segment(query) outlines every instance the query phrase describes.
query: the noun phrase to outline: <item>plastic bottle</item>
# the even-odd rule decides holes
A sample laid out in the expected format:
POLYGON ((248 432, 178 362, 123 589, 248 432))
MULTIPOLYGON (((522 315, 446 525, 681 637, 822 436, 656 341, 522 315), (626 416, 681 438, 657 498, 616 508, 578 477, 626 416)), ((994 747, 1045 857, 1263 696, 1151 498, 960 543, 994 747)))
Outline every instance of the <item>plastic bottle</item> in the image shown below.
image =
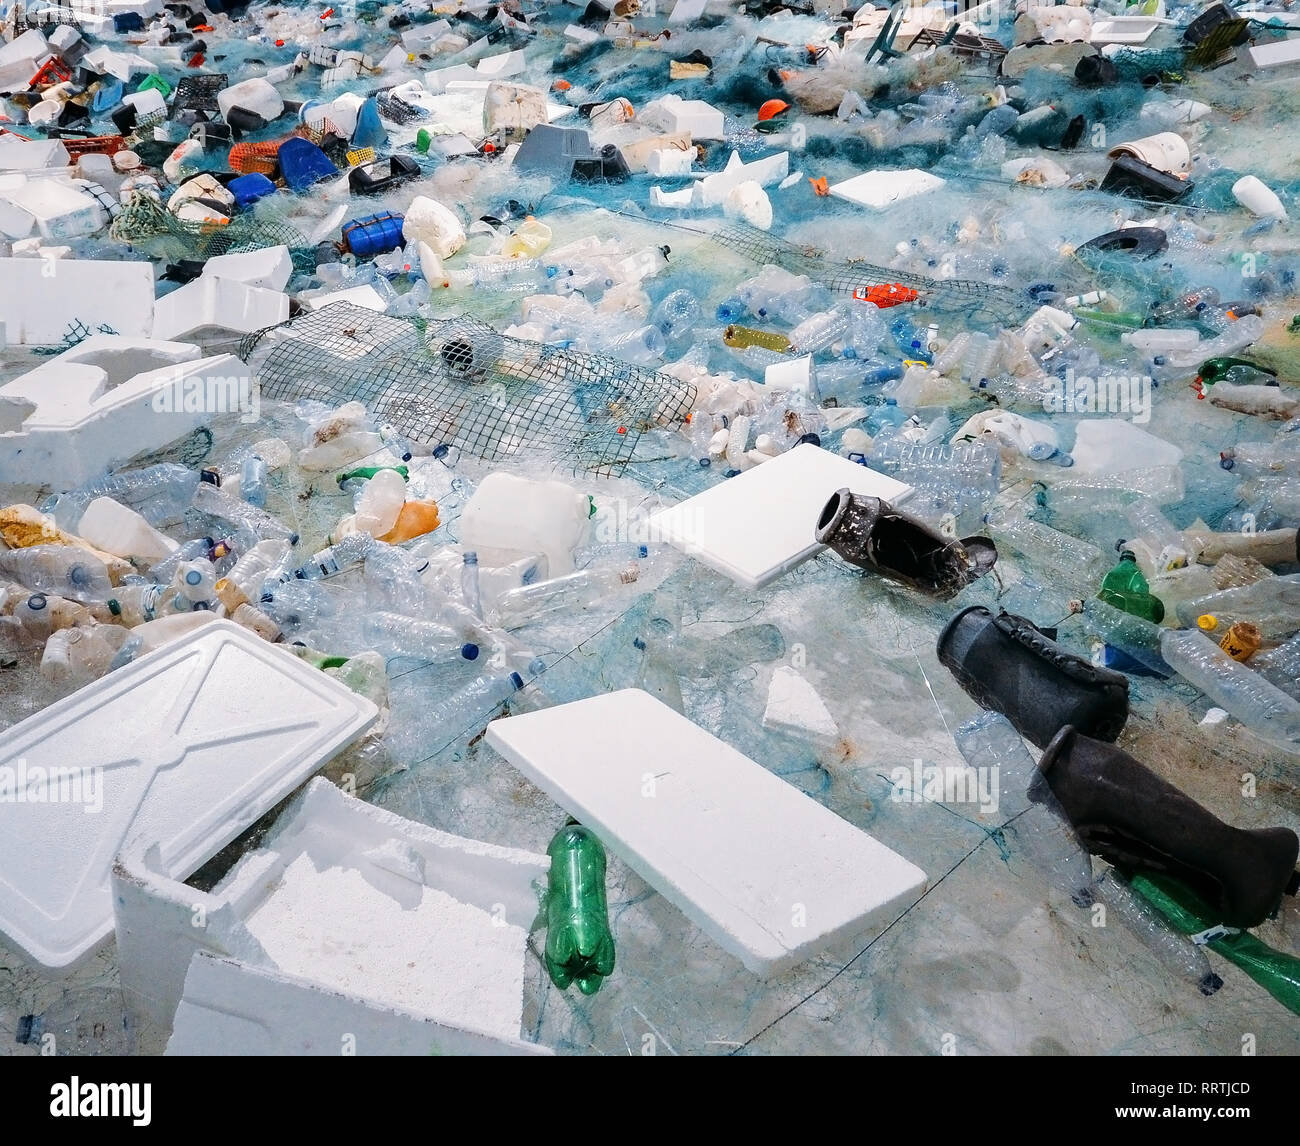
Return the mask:
POLYGON ((602 348, 603 352, 637 365, 654 366, 662 360, 667 348, 664 335, 657 325, 646 325, 632 331, 619 335, 602 348))
POLYGON ((1236 321, 1215 338, 1200 342, 1196 346, 1180 351, 1170 351, 1156 356, 1150 371, 1152 378, 1160 383, 1190 380, 1196 373, 1201 363, 1208 358, 1236 355, 1258 340, 1264 334, 1265 322, 1260 316, 1246 315, 1236 321))
POLYGON ((1300 1014, 1300 958, 1274 949, 1249 932, 1220 926, 1211 909, 1192 892, 1170 877, 1154 873, 1140 873, 1131 878, 1131 888, 1149 902, 1173 928, 1185 934, 1201 936, 1203 943, 1238 966, 1293 1013, 1300 1014))
POLYGON ((386 655, 412 657, 432 662, 440 662, 461 660, 470 661, 478 659, 480 652, 478 645, 472 642, 462 642, 453 627, 432 620, 416 618, 396 613, 380 611, 368 614, 362 622, 363 637, 378 651, 386 655))
POLYGON ((642 637, 637 637, 632 644, 642 653, 633 686, 647 692, 676 711, 684 714, 685 709, 679 679, 671 664, 657 649, 654 640, 648 641, 642 637))
POLYGON ((545 945, 545 964, 552 980, 562 991, 575 981, 583 995, 592 995, 598 991, 604 979, 613 973, 617 956, 609 923, 605 884, 606 860, 604 849, 599 840, 588 828, 571 821, 553 839, 547 849, 551 859, 546 900, 547 931, 545 945))
POLYGON ((1026 518, 1007 515, 994 518, 989 523, 990 532, 999 545, 1005 544, 1026 559, 1035 570, 1051 573, 1072 585, 1095 584, 1105 576, 1109 566, 1106 556, 1098 547, 1041 523, 1026 518))
POLYGON ((701 308, 697 296, 686 290, 680 289, 672 292, 663 298, 651 313, 651 321, 660 331, 667 341, 672 342, 686 338, 700 320, 701 308))
POLYGON ((1151 672, 1164 677, 1171 676, 1173 671, 1160 653, 1161 628, 1148 619, 1118 608, 1102 599, 1095 598, 1083 601, 1083 626, 1095 637, 1143 666, 1151 672))
POLYGON ((1138 554, 1139 558, 1145 557, 1154 572, 1163 572, 1186 565, 1188 561, 1188 552, 1181 533, 1168 520, 1155 503, 1143 500, 1134 503, 1128 510, 1126 516, 1134 537, 1126 540, 1126 548, 1131 548, 1136 553, 1140 547, 1144 551, 1138 554))
POLYGON ((1300 632, 1282 644, 1252 658, 1252 667, 1280 689, 1293 697, 1300 699, 1300 632))
POLYGON ((19 630, 20 644, 42 643, 54 632, 60 629, 90 622, 91 614, 84 606, 70 599, 51 594, 31 593, 24 589, 22 598, 14 605, 10 614, 5 620, 12 620, 19 630))
POLYGON ((54 544, 0 551, 0 571, 36 593, 54 594, 80 601, 106 601, 112 594, 112 584, 105 564, 87 550, 74 546, 54 544))
POLYGON ((126 631, 119 626, 90 623, 61 629, 51 634, 45 645, 40 665, 41 676, 63 687, 79 687, 97 679, 107 673, 119 648, 126 638, 126 631))
POLYGON ((1300 702, 1279 689, 1254 669, 1233 659, 1212 640, 1199 630, 1164 630, 1161 640, 1161 652, 1165 659, 1178 673, 1215 703, 1261 737, 1281 743, 1293 742, 1300 738, 1300 702))
POLYGON ((194 506, 201 511, 223 520, 240 529, 246 530, 259 540, 278 538, 288 540, 292 546, 298 542, 298 534, 276 518, 255 506, 233 497, 207 482, 200 482, 195 490, 194 506))
POLYGON ((478 619, 458 598, 447 596, 437 601, 434 608, 436 619, 450 626, 461 640, 476 644, 486 653, 491 650, 486 659, 495 666, 512 669, 529 681, 546 671, 545 661, 520 641, 502 628, 478 619))
POLYGON ((1010 828, 1029 862, 1045 875, 1052 886, 1067 895, 1081 908, 1091 906, 1093 878, 1091 859, 1064 817, 1047 804, 1030 804, 1026 793, 1037 771, 1036 764, 1019 733, 1001 713, 986 712, 960 726, 953 735, 965 763, 976 770, 995 769, 999 785, 999 813, 1013 819, 1010 828))
POLYGON ((535 259, 545 251, 552 239, 552 229, 530 215, 523 222, 506 241, 501 253, 508 258, 520 258, 535 259))
POLYGON ((1254 624, 1265 637, 1273 638, 1288 635, 1295 631, 1300 613, 1300 573, 1283 576, 1267 577, 1242 587, 1226 589, 1178 605, 1176 611, 1181 623, 1191 626, 1201 614, 1213 614, 1226 628, 1241 620, 1254 624))
POLYGON ((74 531, 87 506, 98 497, 109 497, 141 514, 150 524, 156 527, 179 521, 192 501, 199 479, 198 472, 176 464, 160 464, 103 477, 56 497, 49 508, 60 527, 74 531))
POLYGON ((708 638, 687 634, 674 638, 664 649, 663 654, 675 670, 682 676, 693 679, 722 677, 760 663, 769 663, 785 655, 786 645, 780 629, 775 625, 764 623, 756 625, 739 627, 718 637, 708 638))
POLYGON ((1150 321, 1157 324, 1174 320, 1195 317, 1200 310, 1208 306, 1216 305, 1220 300, 1219 292, 1211 286, 1206 286, 1194 290, 1165 303, 1153 303, 1150 312, 1150 321))
POLYGON ((156 531, 141 515, 108 497, 99 497, 89 503, 78 525, 78 534, 90 544, 106 552, 125 558, 135 558, 151 563, 164 559, 177 549, 177 543, 156 531))
POLYGON ((216 572, 211 562, 203 558, 181 564, 174 577, 173 585, 179 595, 193 606, 209 607, 215 600, 216 572))
POLYGON ((216 597, 232 612, 242 604, 260 602, 265 581, 274 574, 283 571, 288 561, 291 550, 287 541, 272 539, 260 542, 245 552, 214 586, 216 597))
MULTIPOLYGON (((223 559, 231 552, 232 544, 227 540, 215 541, 210 537, 192 539, 183 543, 165 559, 151 565, 149 572, 151 577, 160 584, 170 584, 177 569, 184 562, 204 557, 215 562, 223 559)), ((287 543, 283 543, 287 551, 287 543)))
POLYGON ((849 312, 842 307, 833 310, 813 315, 797 325, 791 332, 789 337, 791 352, 799 354, 811 354, 820 351, 848 334, 851 324, 849 312))
POLYGON ((1289 433, 1272 442, 1264 443, 1245 442, 1223 451, 1220 456, 1222 467, 1243 478, 1294 476, 1300 476, 1300 433, 1289 433))
POLYGON ((640 566, 634 561, 621 568, 584 569, 560 577, 538 582, 503 593, 498 599, 491 616, 492 623, 508 629, 521 627, 554 612, 580 609, 599 602, 625 585, 635 582, 640 574, 640 566))
POLYGON ((1191 982, 1204 995, 1213 995, 1222 985, 1222 979, 1214 973, 1203 950, 1174 930, 1146 899, 1137 894, 1117 871, 1109 869, 1094 884, 1095 894, 1171 973, 1191 982))
POLYGON ((1163 603, 1151 594, 1149 584, 1136 563, 1135 554, 1126 548, 1120 555, 1120 561, 1104 577, 1097 595, 1099 599, 1121 610, 1157 624, 1163 620, 1165 612, 1163 603))
POLYGON ((230 615, 231 619, 269 642, 274 643, 283 639, 283 635, 277 623, 261 610, 246 603, 238 606, 230 615))
POLYGON ((378 471, 365 485, 357 498, 354 522, 357 532, 375 537, 386 535, 395 525, 405 500, 406 480, 395 470, 386 468, 378 471))
POLYGON ((472 551, 464 551, 462 559, 461 586, 462 596, 466 607, 477 617, 481 619, 483 615, 479 578, 479 571, 477 554, 472 551))
POLYGON ((412 617, 424 616, 428 606, 428 593, 420 572, 428 563, 415 557, 405 550, 390 545, 376 544, 365 558, 363 577, 367 607, 372 610, 392 612, 412 617))
POLYGON ((477 678, 439 703, 424 711, 420 718, 421 726, 439 735, 454 738, 481 729, 497 709, 525 685, 520 673, 513 672, 505 676, 484 675, 477 678))
POLYGON ((336 543, 317 552, 293 573, 295 577, 312 580, 321 579, 349 569, 363 561, 376 543, 370 534, 357 532, 346 536, 336 543))
POLYGON ((266 485, 268 470, 266 461, 254 453, 245 458, 241 464, 240 479, 240 496, 248 503, 259 508, 266 508, 266 485))

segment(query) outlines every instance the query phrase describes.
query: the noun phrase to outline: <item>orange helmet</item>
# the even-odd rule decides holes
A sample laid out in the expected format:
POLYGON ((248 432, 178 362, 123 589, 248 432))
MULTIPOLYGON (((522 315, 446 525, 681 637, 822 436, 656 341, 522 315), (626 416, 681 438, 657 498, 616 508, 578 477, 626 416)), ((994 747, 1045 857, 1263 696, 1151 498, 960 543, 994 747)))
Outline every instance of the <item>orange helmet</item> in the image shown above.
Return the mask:
POLYGON ((762 122, 772 119, 789 109, 789 104, 785 101, 778 98, 773 98, 762 104, 758 112, 758 120, 762 122))

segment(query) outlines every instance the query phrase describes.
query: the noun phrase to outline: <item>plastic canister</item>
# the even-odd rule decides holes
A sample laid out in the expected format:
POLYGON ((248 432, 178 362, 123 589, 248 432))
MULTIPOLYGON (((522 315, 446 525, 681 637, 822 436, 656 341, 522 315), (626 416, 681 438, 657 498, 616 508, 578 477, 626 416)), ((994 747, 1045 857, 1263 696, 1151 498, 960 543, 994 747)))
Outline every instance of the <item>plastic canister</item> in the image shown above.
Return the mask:
POLYGON ((590 498, 568 484, 553 480, 535 481, 496 471, 484 478, 464 509, 459 523, 463 546, 476 551, 483 566, 503 565, 524 555, 542 553, 547 557, 549 575, 555 577, 574 570, 573 551, 586 537, 592 506, 590 498))
POLYGON ((372 257, 402 246, 404 217, 390 212, 361 217, 345 223, 342 229, 343 242, 355 256, 362 258, 372 257))

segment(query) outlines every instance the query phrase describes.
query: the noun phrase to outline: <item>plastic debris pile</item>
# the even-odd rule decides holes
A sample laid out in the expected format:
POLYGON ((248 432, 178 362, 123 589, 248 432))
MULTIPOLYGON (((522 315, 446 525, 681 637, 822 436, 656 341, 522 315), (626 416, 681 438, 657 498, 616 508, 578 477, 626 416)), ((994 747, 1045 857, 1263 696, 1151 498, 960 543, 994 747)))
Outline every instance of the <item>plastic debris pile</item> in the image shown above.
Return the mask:
POLYGON ((0 1026, 16 1051, 217 1053, 305 1053, 355 1031, 365 1054, 938 1051, 936 1030, 976 1052, 1239 1052, 1230 1015, 1247 1016, 1265 1053, 1295 1053, 1300 974, 1296 929, 1300 723, 1300 258, 1293 222, 1300 182, 1287 130, 1300 108, 1300 10, 1293 2, 834 5, 770 0, 290 4, 117 0, 105 10, 60 3, 5 6, 0 84, 0 938, 23 966, 0 990, 0 1026))

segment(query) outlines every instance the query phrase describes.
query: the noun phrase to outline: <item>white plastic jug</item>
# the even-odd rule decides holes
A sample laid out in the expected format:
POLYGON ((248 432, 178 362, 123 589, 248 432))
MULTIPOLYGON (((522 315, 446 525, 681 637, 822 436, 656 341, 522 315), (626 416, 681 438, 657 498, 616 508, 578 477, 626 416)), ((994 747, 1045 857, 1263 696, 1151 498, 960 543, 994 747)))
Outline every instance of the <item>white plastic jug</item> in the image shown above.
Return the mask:
POLYGON ((108 497, 99 497, 89 503, 77 527, 78 535, 91 544, 116 556, 127 558, 138 558, 151 563, 163 559, 178 548, 177 543, 154 529, 140 514, 108 497))
POLYGON ((368 480, 357 498, 354 522, 355 530, 379 537, 388 533, 394 526, 405 500, 406 484, 401 474, 391 469, 382 469, 368 480))
POLYGON ((541 553, 546 555, 549 577, 556 577, 574 570, 573 551, 586 537, 592 504, 588 496, 560 481, 532 481, 499 471, 485 477, 463 510, 460 522, 462 544, 477 552, 482 566, 502 566, 529 554, 541 553))

